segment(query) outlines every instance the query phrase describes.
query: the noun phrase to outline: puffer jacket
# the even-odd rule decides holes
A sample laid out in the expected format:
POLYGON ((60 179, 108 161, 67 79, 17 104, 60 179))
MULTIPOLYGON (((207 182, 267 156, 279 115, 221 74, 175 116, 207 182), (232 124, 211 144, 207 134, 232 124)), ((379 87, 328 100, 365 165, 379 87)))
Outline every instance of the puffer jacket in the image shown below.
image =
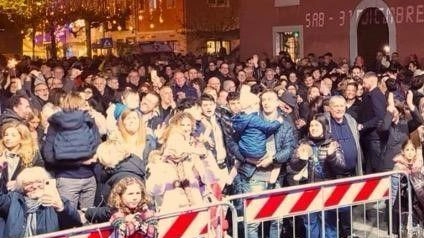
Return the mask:
POLYGON ((74 160, 72 161, 90 159, 95 154, 97 147, 101 141, 97 126, 95 124, 94 120, 84 111, 65 112, 61 111, 52 115, 49 119, 49 125, 46 136, 45 142, 42 148, 42 154, 47 163, 60 166, 66 159, 57 159, 59 152, 61 156, 72 156, 72 158, 66 160, 74 160), (66 140, 55 140, 59 133, 63 133, 66 132, 73 132, 66 135, 66 140), (89 142, 91 145, 81 144, 87 141, 87 138, 91 138, 89 142), (87 154, 91 154, 91 156, 87 156, 87 154))
MULTIPOLYGON (((284 164, 288 162, 292 157, 292 155, 298 142, 295 131, 296 131, 290 120, 290 118, 285 116, 280 112, 278 114, 284 118, 279 128, 274 134, 275 148, 276 152, 274 156, 275 161, 279 164, 284 164)), ((245 161, 240 160, 241 164, 237 172, 242 175, 246 178, 250 178, 253 175, 257 168, 256 165, 251 164, 245 161)), ((263 114, 259 115, 263 118, 263 114)))
POLYGON ((266 151, 266 141, 268 137, 276 132, 280 126, 280 121, 275 121, 269 122, 260 117, 259 113, 251 113, 247 114, 241 113, 233 117, 233 127, 236 133, 240 136, 239 145, 239 149, 241 153, 245 158, 249 158, 260 159, 265 155, 266 151))
POLYGON ((318 142, 315 142, 311 140, 304 140, 299 144, 307 144, 312 147, 313 153, 311 157, 307 160, 301 160, 298 156, 297 150, 293 153, 293 157, 289 164, 289 171, 294 174, 300 172, 307 165, 307 177, 300 181, 303 183, 312 183, 332 179, 336 179, 337 174, 339 174, 345 171, 345 167, 344 156, 340 146, 331 154, 328 153, 328 149, 331 143, 336 141, 331 138, 327 138, 329 139, 324 139, 318 142))
POLYGON ((83 111, 64 112, 60 111, 52 115, 49 119, 49 125, 44 145, 42 147, 42 155, 45 160, 47 169, 51 172, 54 172, 56 178, 62 177, 75 179, 88 178, 94 175, 93 169, 93 165, 84 165, 83 162, 92 158, 95 153, 97 148, 101 141, 98 129, 93 119, 89 116, 87 112, 83 111), (70 134, 61 134, 65 136, 60 140, 56 140, 57 135, 65 131, 70 132, 70 134), (59 152, 61 156, 67 156, 66 160, 63 158, 61 159, 57 158, 59 152))
POLYGON ((18 114, 11 109, 7 108, 1 115, 0 113, 0 127, 7 123, 14 122, 18 122, 25 123, 25 120, 17 115, 18 114))
POLYGON ((102 177, 102 194, 104 199, 107 200, 108 197, 113 186, 122 179, 126 177, 134 177, 144 181, 145 173, 145 163, 142 159, 135 155, 131 154, 130 156, 121 161, 113 168, 103 168, 104 173, 102 177))

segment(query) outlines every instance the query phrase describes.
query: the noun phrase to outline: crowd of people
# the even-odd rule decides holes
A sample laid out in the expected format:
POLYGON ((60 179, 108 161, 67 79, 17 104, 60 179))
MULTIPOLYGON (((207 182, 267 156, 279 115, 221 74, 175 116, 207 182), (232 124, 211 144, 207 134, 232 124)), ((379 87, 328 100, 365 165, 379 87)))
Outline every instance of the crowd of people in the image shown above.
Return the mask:
MULTIPOLYGON (((313 53, 295 63, 286 52, 272 59, 255 55, 243 62, 226 57, 183 55, 159 55, 149 58, 134 55, 127 57, 106 57, 39 60, 22 57, 3 65, 0 77, 0 176, 0 237, 26 237, 93 223, 110 222, 121 238, 138 232, 149 238, 157 236, 157 224, 149 218, 160 212, 168 212, 221 200, 227 196, 394 170, 406 170, 412 175, 418 210, 424 200, 422 144, 424 140, 424 74, 416 56, 410 56, 404 63, 397 52, 387 55, 379 52, 374 62, 366 62, 359 56, 351 64, 345 60, 336 63, 331 53, 318 57, 313 53)), ((352 228, 350 208, 299 217, 303 225, 299 230, 313 238, 321 237, 324 228, 326 237, 350 237, 352 228)), ((281 221, 271 221, 264 232, 271 238, 279 237, 292 231, 292 224, 281 221)), ((251 238, 259 237, 259 224, 254 223, 239 231, 251 238)), ((240 216, 243 212, 243 204, 235 199, 234 204, 240 216)), ((393 179, 393 186, 402 181, 393 179)), ((394 189, 394 199, 399 191, 394 189)), ((228 229, 228 224, 223 224, 223 229, 228 229)))

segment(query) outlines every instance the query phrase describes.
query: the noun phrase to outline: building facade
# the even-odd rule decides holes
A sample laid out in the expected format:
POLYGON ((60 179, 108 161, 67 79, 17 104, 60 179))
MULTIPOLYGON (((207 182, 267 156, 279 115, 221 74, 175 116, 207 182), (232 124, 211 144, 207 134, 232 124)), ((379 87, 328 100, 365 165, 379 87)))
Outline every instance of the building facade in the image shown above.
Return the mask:
MULTIPOLYGON (((135 1, 128 18, 124 21, 112 19, 101 24, 97 27, 91 29, 91 36, 93 55, 107 54, 111 52, 115 54, 135 53, 140 52, 141 47, 137 47, 138 43, 157 42, 167 45, 173 52, 185 54, 191 52, 198 54, 207 53, 216 53, 223 50, 229 53, 239 45, 239 0, 140 0, 135 1), (106 39, 112 41, 112 47, 103 47, 102 42, 106 39)), ((86 56, 85 35, 83 28, 84 21, 79 20, 56 32, 59 57, 68 56, 86 56), (81 29, 76 35, 66 29, 77 26, 81 29)), ((36 34, 35 55, 44 58, 49 57, 47 50, 50 44, 49 35, 39 30, 36 34)), ((24 40, 23 51, 25 55, 33 55, 32 40, 28 35, 24 40)))
POLYGON ((409 54, 416 54, 424 57, 424 48, 420 47, 424 36, 424 2, 420 0, 351 0, 347 1, 333 0, 322 0, 318 1, 304 0, 268 0, 264 1, 244 0, 240 10, 240 53, 243 60, 255 53, 259 53, 271 57, 276 56, 281 51, 288 51, 296 61, 310 53, 321 55, 327 52, 332 52, 335 57, 348 59, 351 63, 357 55, 363 56, 366 61, 374 60, 377 50, 391 52, 399 52, 402 58, 406 58, 409 54))

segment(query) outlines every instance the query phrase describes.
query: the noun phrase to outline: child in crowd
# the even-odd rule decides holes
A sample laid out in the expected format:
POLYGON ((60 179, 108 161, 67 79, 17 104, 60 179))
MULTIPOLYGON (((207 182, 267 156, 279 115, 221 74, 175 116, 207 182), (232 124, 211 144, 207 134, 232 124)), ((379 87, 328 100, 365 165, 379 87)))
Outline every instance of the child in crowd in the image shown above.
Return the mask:
MULTIPOLYGON (((267 151, 267 139, 278 130, 282 122, 282 118, 271 122, 267 121, 260 116, 258 112, 259 110, 259 98, 254 94, 250 92, 250 86, 243 85, 240 92, 240 99, 242 112, 234 116, 232 121, 235 132, 240 138, 238 143, 240 152, 248 163, 255 164, 255 165, 259 163, 261 159, 264 159, 271 155, 267 151)), ((224 194, 227 191, 225 191, 232 182, 237 174, 237 168, 240 166, 237 160, 235 165, 230 172, 226 187, 224 189, 224 194)), ((271 173, 268 187, 272 188, 276 183, 280 170, 279 168, 274 168, 271 173)))
POLYGON ((141 180, 132 177, 128 177, 121 180, 113 187, 109 200, 109 205, 117 211, 111 216, 110 222, 117 232, 118 237, 127 237, 132 235, 137 232, 141 232, 144 237, 150 238, 156 236, 156 229, 154 223, 146 220, 154 216, 154 212, 150 210, 148 206, 149 202, 149 199, 146 193, 145 188, 141 180))
MULTIPOLYGON (((414 227, 422 221, 424 212, 424 200, 422 195, 424 194, 423 180, 424 176, 423 177, 424 169, 423 171, 422 149, 415 146, 412 140, 407 140, 402 146, 402 150, 400 154, 396 155, 393 159, 394 163, 394 170, 403 171, 409 174, 409 180, 412 187, 413 223, 414 227)), ((402 179, 400 175, 392 175, 391 185, 392 189, 391 198, 392 203, 391 204, 394 210, 393 217, 394 221, 394 225, 393 229, 395 233, 399 230, 398 223, 399 212, 398 207, 403 206, 406 204, 407 197, 404 195, 403 188, 407 187, 401 184, 409 183, 402 179)), ((406 211, 406 207, 401 209, 406 211)))
POLYGON ((214 159, 200 143, 195 143, 191 135, 195 124, 193 117, 187 113, 177 113, 170 121, 170 125, 165 133, 162 151, 152 153, 149 157, 148 170, 146 178, 146 185, 148 193, 155 198, 157 209, 163 212, 174 211, 186 207, 203 205, 210 189, 213 184, 217 184, 219 180, 218 176, 218 168, 214 159))

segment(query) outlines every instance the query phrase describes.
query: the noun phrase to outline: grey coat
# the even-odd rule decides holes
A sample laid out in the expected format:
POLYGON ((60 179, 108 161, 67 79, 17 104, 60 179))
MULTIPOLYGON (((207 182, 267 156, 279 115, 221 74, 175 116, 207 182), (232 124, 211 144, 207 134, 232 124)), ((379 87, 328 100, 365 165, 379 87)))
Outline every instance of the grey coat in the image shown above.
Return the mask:
MULTIPOLYGON (((358 153, 357 163, 356 168, 356 176, 362 176, 363 174, 362 166, 363 154, 360 144, 360 137, 359 132, 357 128, 358 124, 354 118, 350 115, 346 113, 345 114, 344 116, 353 135, 358 153)), ((328 113, 325 113, 326 119, 330 122, 332 116, 328 113)), ((330 123, 329 124, 329 131, 331 134, 331 123, 330 123)))

